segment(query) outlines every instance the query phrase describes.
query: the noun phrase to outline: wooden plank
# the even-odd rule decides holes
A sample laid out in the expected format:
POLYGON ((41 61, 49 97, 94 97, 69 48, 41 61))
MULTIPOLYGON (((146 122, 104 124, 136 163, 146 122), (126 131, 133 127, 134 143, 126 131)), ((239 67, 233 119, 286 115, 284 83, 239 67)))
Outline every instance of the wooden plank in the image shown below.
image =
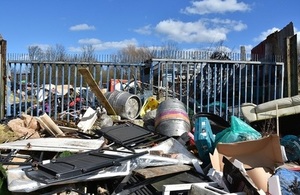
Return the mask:
POLYGON ((142 169, 138 169, 133 171, 134 174, 138 174, 139 175, 145 179, 147 179, 160 176, 167 175, 169 174, 182 172, 187 171, 191 169, 191 166, 185 165, 167 165, 169 166, 164 166, 149 168, 142 169))
POLYGON ((65 151, 76 152, 82 152, 86 151, 95 150, 101 148, 104 143, 104 139, 90 139, 68 138, 64 137, 58 138, 49 137, 45 138, 40 138, 23 140, 19 140, 11 142, 0 144, 0 149, 12 149, 16 150, 33 151, 44 151, 61 152, 65 151))
POLYGON ((287 78, 287 93, 288 97, 291 97, 291 58, 290 53, 291 55, 290 50, 290 40, 287 36, 286 41, 286 64, 287 76, 286 80, 287 78))
POLYGON ((116 115, 115 111, 110 104, 102 92, 100 88, 95 81, 92 76, 90 72, 87 68, 79 68, 78 70, 82 75, 86 81, 89 86, 91 90, 96 96, 101 103, 107 111, 108 114, 112 115, 116 115))
POLYGON ((59 136, 65 136, 65 135, 54 122, 45 112, 44 114, 38 117, 36 117, 37 121, 38 121, 42 128, 46 129, 48 132, 56 137, 59 136))
POLYGON ((297 34, 294 35, 290 37, 289 36, 290 42, 290 54, 291 72, 291 96, 298 95, 298 82, 299 84, 298 77, 298 61, 297 48, 298 44, 297 43, 297 34))
MULTIPOLYGON (((11 78, 7 78, 6 73, 6 57, 7 41, 2 38, 0 34, 0 75, 1 79, 0 84, 1 89, 6 89, 6 80, 11 78)), ((6 94, 6 90, 1 90, 0 93, 0 97, 1 101, 0 106, 0 117, 1 119, 5 117, 5 110, 6 94)))

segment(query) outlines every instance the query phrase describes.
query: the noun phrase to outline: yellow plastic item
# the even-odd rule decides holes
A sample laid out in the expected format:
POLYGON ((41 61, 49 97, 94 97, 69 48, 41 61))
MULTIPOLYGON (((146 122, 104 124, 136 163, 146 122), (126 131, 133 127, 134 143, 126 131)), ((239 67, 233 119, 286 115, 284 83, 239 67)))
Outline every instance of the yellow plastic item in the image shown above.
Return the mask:
POLYGON ((159 104, 159 102, 153 97, 149 97, 144 103, 140 111, 140 116, 143 118, 145 114, 149 111, 156 109, 157 109, 157 108, 159 104))

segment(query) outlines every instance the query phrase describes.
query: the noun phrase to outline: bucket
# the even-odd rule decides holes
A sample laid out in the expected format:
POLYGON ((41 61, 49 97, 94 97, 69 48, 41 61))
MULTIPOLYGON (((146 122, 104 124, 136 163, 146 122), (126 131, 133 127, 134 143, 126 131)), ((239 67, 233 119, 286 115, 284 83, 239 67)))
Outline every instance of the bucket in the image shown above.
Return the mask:
POLYGON ((185 106, 182 102, 177 99, 171 98, 169 98, 159 104, 157 110, 155 121, 155 131, 164 135, 169 136, 181 136, 184 132, 189 132, 191 127, 190 122, 190 120, 186 111, 186 107, 185 106))
POLYGON ((119 91, 115 90, 117 91, 109 92, 105 93, 105 95, 108 101, 112 107, 115 111, 117 115, 118 115, 122 118, 128 119, 132 120, 137 118, 139 115, 140 110, 141 106, 141 102, 140 98, 136 95, 129 93, 130 92, 119 91))

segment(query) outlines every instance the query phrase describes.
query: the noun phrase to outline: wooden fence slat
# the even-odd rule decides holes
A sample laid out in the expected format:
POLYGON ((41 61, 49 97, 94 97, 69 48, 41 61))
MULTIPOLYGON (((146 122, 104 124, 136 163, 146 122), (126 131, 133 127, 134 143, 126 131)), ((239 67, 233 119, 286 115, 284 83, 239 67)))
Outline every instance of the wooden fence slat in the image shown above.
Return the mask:
POLYGON ((108 114, 112 115, 116 115, 115 111, 108 101, 107 99, 102 92, 100 88, 97 84, 93 78, 91 73, 90 72, 87 68, 79 68, 78 70, 82 75, 83 76, 87 83, 90 87, 91 91, 95 94, 98 99, 107 111, 108 114))

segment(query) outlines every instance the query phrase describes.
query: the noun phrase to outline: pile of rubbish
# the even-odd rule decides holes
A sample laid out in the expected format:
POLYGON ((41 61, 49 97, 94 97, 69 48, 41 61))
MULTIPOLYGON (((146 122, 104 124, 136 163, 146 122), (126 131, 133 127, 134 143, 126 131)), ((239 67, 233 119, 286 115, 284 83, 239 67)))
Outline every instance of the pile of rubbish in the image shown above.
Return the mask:
POLYGON ((294 154, 300 151, 297 147, 299 140, 296 136, 288 135, 283 138, 276 134, 263 135, 239 118, 232 115, 229 122, 217 115, 210 113, 198 113, 190 117, 183 103, 175 98, 158 99, 153 96, 148 97, 142 104, 138 96, 125 92, 116 91, 105 95, 100 102, 104 105, 95 109, 90 107, 84 111, 78 122, 72 126, 63 125, 60 121, 56 121, 45 113, 39 116, 31 116, 23 113, 20 118, 15 118, 2 125, 2 134, 0 147, 1 153, 1 194, 17 193, 30 194, 111 194, 249 194, 299 194, 300 187, 299 183, 300 175, 298 163, 300 156, 294 154))

